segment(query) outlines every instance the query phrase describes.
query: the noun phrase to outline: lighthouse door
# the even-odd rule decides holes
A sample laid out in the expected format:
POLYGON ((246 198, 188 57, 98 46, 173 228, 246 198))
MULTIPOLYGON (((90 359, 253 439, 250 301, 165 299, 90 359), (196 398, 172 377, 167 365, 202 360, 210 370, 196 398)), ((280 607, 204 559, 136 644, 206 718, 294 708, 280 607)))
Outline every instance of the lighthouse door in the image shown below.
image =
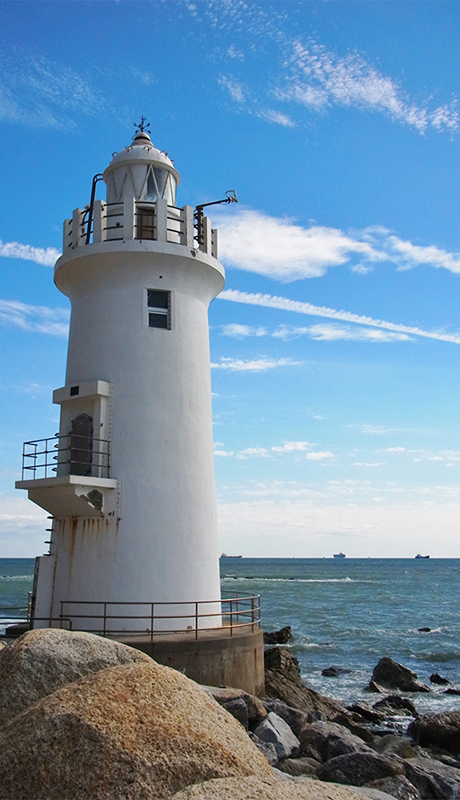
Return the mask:
POLYGON ((87 414, 80 414, 73 420, 70 435, 70 474, 91 476, 93 456, 93 422, 91 417, 87 414))

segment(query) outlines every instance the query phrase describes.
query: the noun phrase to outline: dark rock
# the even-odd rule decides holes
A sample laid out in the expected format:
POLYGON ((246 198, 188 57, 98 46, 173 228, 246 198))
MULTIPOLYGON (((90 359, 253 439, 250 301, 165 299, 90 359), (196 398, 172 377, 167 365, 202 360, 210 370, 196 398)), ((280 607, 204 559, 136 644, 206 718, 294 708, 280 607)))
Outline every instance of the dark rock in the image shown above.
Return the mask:
POLYGON ((350 670, 334 666, 324 669, 321 674, 326 677, 337 677, 342 674, 348 674, 352 671, 350 670))
POLYGON ((260 722, 254 730, 254 735, 264 742, 272 743, 275 748, 278 760, 286 758, 299 751, 300 741, 294 734, 289 726, 283 719, 273 712, 270 712, 266 718, 260 722))
POLYGON ((267 712, 274 712, 284 720, 290 727, 295 735, 298 737, 307 720, 307 715, 303 712, 297 709, 290 707, 280 700, 276 699, 264 699, 263 704, 267 712))
POLYGON ((417 630, 420 632, 431 632, 431 629, 428 627, 422 627, 417 630))
POLYGON ((458 795, 460 788, 460 783, 455 770, 430 759, 418 759, 415 761, 402 761, 406 777, 418 790, 423 799, 430 800, 433 798, 444 800, 454 800, 458 795))
POLYGON ((446 685, 450 683, 449 682, 446 678, 441 677, 438 673, 433 673, 430 677, 430 682, 434 684, 442 685, 446 685))
POLYGON ((348 714, 347 709, 337 701, 323 696, 311 689, 307 688, 301 679, 298 661, 294 655, 286 648, 275 647, 265 651, 265 690, 268 698, 278 698, 289 706, 300 710, 307 714, 308 721, 322 719, 331 720, 339 714, 348 714))
POLYGON ((284 773, 297 777, 303 775, 310 776, 315 775, 317 770, 321 765, 319 761, 308 757, 301 757, 293 759, 288 758, 281 761, 277 764, 277 768, 284 773))
POLYGON ((381 686, 375 682, 376 681, 371 680, 364 690, 370 692, 382 694, 386 694, 387 690, 387 689, 382 686, 381 686))
POLYGON ((378 789, 383 792, 390 795, 398 800, 421 800, 421 796, 417 788, 403 776, 392 776, 394 777, 380 779, 368 784, 369 787, 378 789))
MULTIPOLYGON (((378 722, 385 718, 385 715, 375 710, 375 706, 372 708, 359 704, 353 704, 352 706, 348 706, 348 710, 352 712, 353 716, 353 719, 356 719, 355 715, 363 720, 367 722, 378 722)), ((336 720, 339 722, 341 720, 336 720)))
POLYGON ((263 741, 257 736, 253 733, 249 731, 249 736, 260 752, 264 755, 270 766, 274 766, 278 764, 278 758, 275 747, 273 743, 263 741))
POLYGON ((458 687, 452 686, 445 690, 444 694, 453 695, 460 695, 460 687, 458 687))
POLYGON ((339 715, 332 721, 346 728, 354 735, 358 737, 367 743, 372 743, 374 739, 373 735, 369 729, 361 725, 356 723, 354 715, 352 719, 344 715, 339 715))
POLYGON ((416 752, 411 743, 407 737, 391 733, 377 739, 374 749, 381 754, 390 755, 390 754, 397 755, 402 758, 416 758, 416 752))
POLYGON ((263 636, 265 644, 285 644, 291 641, 293 638, 291 630, 291 626, 285 626, 278 631, 272 632, 264 632, 263 636))
POLYGON ((323 762, 340 755, 351 753, 365 752, 372 753, 372 750, 359 738, 353 735, 347 728, 335 723, 319 721, 306 725, 299 735, 301 749, 301 753, 314 759, 323 762))
POLYGON ((417 674, 408 668, 396 662, 392 659, 388 657, 382 657, 374 669, 372 676, 372 681, 380 686, 411 692, 430 692, 429 687, 417 680, 417 674))
POLYGON ((433 714, 425 715, 413 721, 408 728, 408 732, 415 742, 421 746, 434 745, 444 748, 451 752, 456 753, 460 752, 460 711, 452 711, 433 714))
POLYGON ((363 786, 382 778, 404 774, 403 767, 398 761, 373 753, 352 753, 332 758, 321 766, 317 772, 317 776, 320 780, 356 786, 363 786))
POLYGON ((234 715, 231 706, 233 702, 238 699, 245 703, 247 710, 247 719, 249 727, 251 728, 267 716, 267 712, 261 700, 257 697, 241 689, 237 689, 228 687, 214 687, 201 685, 201 687, 208 695, 212 697, 223 707, 234 715))
POLYGON ((385 715, 386 717, 394 715, 395 710, 399 715, 406 716, 413 716, 417 718, 418 714, 414 705, 408 698, 402 697, 399 695, 390 695, 377 702, 372 707, 385 715))
POLYGON ((222 707, 243 725, 243 727, 247 730, 249 726, 248 721, 248 712, 246 704, 242 698, 234 698, 222 704, 222 707))
POLYGON ((5 636, 12 638, 16 638, 20 636, 26 632, 30 630, 30 622, 20 622, 16 623, 10 625, 6 627, 5 632, 5 636))

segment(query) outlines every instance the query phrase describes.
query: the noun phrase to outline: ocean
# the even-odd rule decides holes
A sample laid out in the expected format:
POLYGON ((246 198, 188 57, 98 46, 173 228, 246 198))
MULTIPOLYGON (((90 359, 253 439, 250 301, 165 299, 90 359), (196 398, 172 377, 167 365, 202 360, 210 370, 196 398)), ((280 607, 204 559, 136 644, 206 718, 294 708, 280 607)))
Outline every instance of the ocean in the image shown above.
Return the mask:
MULTIPOLYGON (((459 590, 460 559, 265 559, 221 558, 222 596, 259 594, 261 598, 263 628, 269 632, 290 624, 294 638, 289 647, 298 659, 304 681, 313 689, 347 703, 378 699, 364 691, 375 665, 382 656, 389 656, 417 672, 419 679, 428 684, 430 674, 437 672, 454 684, 460 684, 460 599, 459 590), (321 670, 331 666, 337 666, 350 671, 335 678, 322 677, 321 670), (421 632, 418 628, 430 628, 430 632, 421 632)), ((25 616, 28 592, 32 589, 34 559, 0 559, 0 621, 25 616)), ((433 685, 430 694, 416 694, 412 699, 420 713, 429 713, 460 708, 460 696, 444 694, 444 687, 433 685)))

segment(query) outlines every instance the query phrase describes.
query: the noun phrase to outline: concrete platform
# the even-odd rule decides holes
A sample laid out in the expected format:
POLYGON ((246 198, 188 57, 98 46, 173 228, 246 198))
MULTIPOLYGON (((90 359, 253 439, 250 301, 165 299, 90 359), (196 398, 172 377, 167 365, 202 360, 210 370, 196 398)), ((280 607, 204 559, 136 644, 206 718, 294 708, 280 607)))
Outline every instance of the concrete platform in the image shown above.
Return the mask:
POLYGON ((178 670, 193 680, 203 685, 236 687, 256 695, 262 695, 264 691, 264 654, 263 633, 261 629, 251 625, 231 629, 227 627, 200 632, 197 639, 194 631, 182 633, 151 635, 116 636, 116 640, 145 652, 159 663, 178 670))

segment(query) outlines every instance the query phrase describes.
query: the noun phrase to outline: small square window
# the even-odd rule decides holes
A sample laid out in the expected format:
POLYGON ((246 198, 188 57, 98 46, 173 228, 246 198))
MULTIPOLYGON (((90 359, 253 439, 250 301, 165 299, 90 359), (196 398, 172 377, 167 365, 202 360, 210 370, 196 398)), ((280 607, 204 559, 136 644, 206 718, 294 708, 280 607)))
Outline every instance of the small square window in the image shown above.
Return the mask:
POLYGON ((149 327, 167 329, 171 329, 171 294, 169 291, 153 290, 147 290, 148 322, 149 327))

